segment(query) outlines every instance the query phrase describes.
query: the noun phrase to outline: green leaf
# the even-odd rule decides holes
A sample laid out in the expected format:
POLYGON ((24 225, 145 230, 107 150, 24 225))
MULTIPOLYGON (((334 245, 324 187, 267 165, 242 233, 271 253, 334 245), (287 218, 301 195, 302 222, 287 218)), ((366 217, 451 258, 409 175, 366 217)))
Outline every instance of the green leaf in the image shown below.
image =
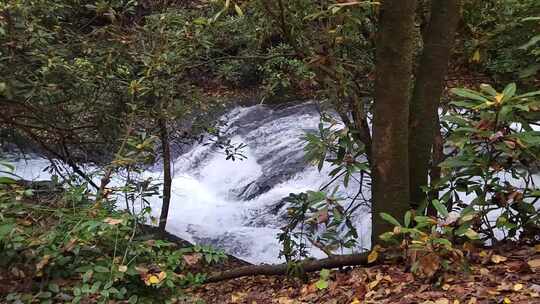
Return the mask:
POLYGON ((16 182, 16 180, 12 178, 4 176, 0 176, 0 184, 15 184, 16 182))
POLYGON ((137 295, 133 295, 128 299, 128 303, 132 304, 136 304, 138 301, 138 297, 137 295))
POLYGON ((432 204, 434 207, 438 212, 438 213, 444 217, 446 217, 448 216, 448 212, 445 206, 442 204, 437 200, 433 200, 432 203, 432 204))
POLYGON ((94 267, 94 270, 99 273, 106 273, 110 271, 109 268, 102 266, 98 265, 94 267))
POLYGON ((477 232, 470 228, 463 234, 466 236, 466 237, 472 240, 476 240, 479 239, 479 236, 477 232))
POLYGON ((431 222, 432 220, 432 218, 427 216, 415 216, 414 219, 417 223, 422 223, 431 222))
POLYGON ((536 96, 540 95, 540 91, 532 91, 534 92, 530 92, 520 95, 516 96, 516 98, 524 98, 536 96))
POLYGON ((52 293, 50 292, 40 292, 38 295, 39 298, 43 299, 47 299, 52 297, 52 293))
POLYGON ((401 226, 401 225, 392 215, 385 213, 380 213, 380 217, 384 220, 393 225, 397 226, 401 226))
POLYGON ((491 85, 487 84, 481 84, 480 87, 481 91, 486 93, 493 97, 495 97, 497 94, 497 92, 491 85))
POLYGON ((4 161, 0 161, 0 165, 4 166, 6 168, 10 171, 15 171, 15 166, 9 163, 4 161))
POLYGON ((525 17, 527 18, 523 18, 521 21, 525 22, 528 21, 540 21, 540 17, 525 17))
POLYGON ((524 50, 526 50, 534 46, 539 42, 540 42, 540 35, 535 35, 537 36, 532 37, 528 42, 523 45, 519 47, 519 49, 524 50))
POLYGON ((4 225, 0 225, 0 240, 2 239, 9 234, 14 229, 15 225, 13 224, 2 224, 4 225))
POLYGON ((85 283, 89 282, 93 275, 93 270, 89 269, 91 270, 88 270, 82 275, 83 283, 85 283))
POLYGON ((441 238, 437 238, 433 240, 433 243, 438 244, 440 244, 448 247, 452 247, 452 243, 449 240, 441 238))
POLYGON ((380 239, 384 241, 388 241, 392 239, 394 234, 392 233, 394 232, 386 232, 382 234, 379 237, 380 239))
POLYGON ((409 228, 408 227, 410 226, 412 213, 410 212, 412 211, 407 211, 405 214, 404 219, 404 223, 405 227, 409 228))
POLYGON ((443 117, 443 120, 452 123, 454 123, 460 126, 467 126, 470 124, 469 121, 461 117, 457 116, 449 116, 451 115, 443 117))
POLYGON ((59 293, 60 291, 58 284, 52 283, 48 285, 48 287, 51 292, 55 293, 59 293))
POLYGON ((465 223, 457 228, 454 232, 455 235, 458 236, 462 236, 467 232, 471 225, 470 223, 465 223))
POLYGON ((503 102, 507 101, 512 98, 513 98, 516 92, 516 85, 515 83, 511 83, 507 85, 503 91, 503 99, 500 101, 503 102))
POLYGON ((452 89, 451 88, 451 93, 460 97, 461 97, 478 101, 485 103, 489 102, 489 99, 488 99, 484 96, 478 92, 469 89, 456 88, 452 89))
POLYGON ((519 73, 519 77, 522 78, 528 78, 534 76, 540 69, 540 64, 530 64, 525 68, 520 70, 519 73))
POLYGON ((324 280, 318 280, 315 284, 316 287, 320 290, 328 288, 329 284, 328 285, 328 281, 324 280))
POLYGON ((322 269, 320 272, 320 277, 325 280, 329 278, 330 274, 330 270, 326 269, 322 269))
POLYGON ((326 193, 322 191, 307 191, 306 193, 308 196, 308 201, 312 204, 320 202, 325 200, 326 198, 326 193))

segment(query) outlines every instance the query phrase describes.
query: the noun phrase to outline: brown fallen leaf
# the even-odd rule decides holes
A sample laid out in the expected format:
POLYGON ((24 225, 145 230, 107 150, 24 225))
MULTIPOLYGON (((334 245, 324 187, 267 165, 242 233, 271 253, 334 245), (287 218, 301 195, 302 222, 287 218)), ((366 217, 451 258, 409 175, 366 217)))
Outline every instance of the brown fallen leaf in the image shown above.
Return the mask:
POLYGON ((296 300, 288 298, 289 297, 281 297, 279 298, 278 299, 278 303, 281 304, 294 304, 299 303, 296 300))
POLYGON ((48 264, 51 258, 51 256, 49 255, 44 255, 40 261, 36 264, 36 274, 37 276, 41 276, 43 275, 42 271, 44 267, 48 264))
POLYGON ((236 292, 238 293, 231 294, 231 303, 242 303, 244 298, 245 298, 247 294, 242 292, 236 292))
POLYGON ((516 260, 505 263, 505 264, 507 267, 507 269, 509 272, 520 273, 530 272, 531 269, 527 263, 521 260, 516 260))
POLYGON ((187 265, 192 266, 196 264, 201 260, 202 256, 200 253, 196 253, 188 255, 183 255, 183 259, 187 265))
POLYGON ((429 278, 433 277, 440 267, 440 258, 434 253, 429 253, 419 258, 418 263, 419 261, 419 268, 418 266, 419 273, 425 277, 429 278))
POLYGON ((113 226, 116 225, 120 224, 124 221, 121 219, 116 219, 109 217, 105 219, 104 218, 103 222, 113 226))
POLYGON ((495 254, 491 256, 491 261, 496 264, 498 264, 502 262, 504 262, 508 259, 506 257, 499 255, 497 255, 495 254))

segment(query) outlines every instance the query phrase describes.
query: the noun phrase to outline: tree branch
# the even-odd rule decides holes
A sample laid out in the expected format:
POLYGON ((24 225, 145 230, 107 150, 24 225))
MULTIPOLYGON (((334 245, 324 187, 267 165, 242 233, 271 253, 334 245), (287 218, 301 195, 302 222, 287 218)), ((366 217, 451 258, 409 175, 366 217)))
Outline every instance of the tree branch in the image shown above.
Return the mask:
MULTIPOLYGON (((246 266, 222 272, 213 273, 207 280, 206 283, 217 282, 242 277, 260 275, 287 275, 289 266, 286 262, 282 264, 274 265, 260 265, 246 266)), ((318 260, 305 260, 301 262, 301 266, 304 272, 313 272, 325 269, 329 269, 346 266, 367 265, 367 259, 369 252, 347 255, 340 255, 318 260)))

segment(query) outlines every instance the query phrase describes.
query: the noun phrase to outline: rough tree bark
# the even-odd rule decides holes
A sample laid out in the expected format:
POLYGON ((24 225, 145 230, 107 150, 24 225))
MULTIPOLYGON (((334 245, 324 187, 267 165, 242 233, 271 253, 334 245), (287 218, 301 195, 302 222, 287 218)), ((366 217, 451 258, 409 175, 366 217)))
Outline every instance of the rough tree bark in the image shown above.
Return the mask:
POLYGON ((376 57, 376 71, 372 150, 373 160, 372 165, 373 182, 372 189, 373 196, 372 209, 372 244, 380 243, 378 236, 382 233, 391 229, 391 225, 381 219, 379 213, 384 212, 400 219, 409 208, 408 126, 413 53, 413 35, 415 16, 416 0, 387 0, 382 2, 376 57))
POLYGON ((160 131, 160 138, 162 146, 163 170, 164 179, 162 207, 160 216, 159 225, 159 229, 161 232, 165 232, 169 210, 171 197, 172 174, 171 171, 171 157, 170 148, 169 137, 166 120, 163 118, 159 118, 158 123, 160 131))
POLYGON ((428 185, 428 174, 430 166, 431 152, 436 133, 438 111, 440 100, 444 87, 444 82, 447 72, 456 30, 460 14, 460 0, 432 0, 431 7, 431 18, 424 34, 424 47, 417 70, 415 87, 410 105, 409 134, 409 170, 411 204, 414 209, 420 206, 427 198, 422 188, 428 185))
MULTIPOLYGON (((211 274, 205 282, 215 282, 237 278, 246 276, 263 275, 286 275, 289 267, 287 263, 275 265, 260 265, 246 266, 222 272, 211 274)), ((369 252, 365 252, 367 253, 333 256, 325 259, 317 260, 306 260, 300 263, 304 272, 312 272, 324 269, 329 269, 346 266, 367 265, 369 252)))

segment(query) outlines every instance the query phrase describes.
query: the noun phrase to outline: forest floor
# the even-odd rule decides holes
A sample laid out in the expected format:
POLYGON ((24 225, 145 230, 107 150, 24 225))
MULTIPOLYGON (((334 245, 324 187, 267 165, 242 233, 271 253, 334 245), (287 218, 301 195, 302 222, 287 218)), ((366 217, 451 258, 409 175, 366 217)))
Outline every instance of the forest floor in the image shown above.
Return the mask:
POLYGON ((405 304, 419 303, 424 304, 447 304, 540 303, 540 245, 532 246, 522 246, 511 245, 499 247, 497 250, 479 249, 469 253, 468 271, 461 269, 453 269, 445 273, 439 273, 429 280, 415 278, 404 263, 384 263, 369 267, 354 267, 331 271, 327 284, 318 285, 325 288, 319 289, 317 283, 320 279, 320 273, 309 274, 307 282, 283 276, 260 276, 239 278, 221 282, 207 284, 189 289, 187 293, 208 303, 237 303, 260 304, 274 303, 283 304, 317 303, 340 304, 394 303, 405 304))

